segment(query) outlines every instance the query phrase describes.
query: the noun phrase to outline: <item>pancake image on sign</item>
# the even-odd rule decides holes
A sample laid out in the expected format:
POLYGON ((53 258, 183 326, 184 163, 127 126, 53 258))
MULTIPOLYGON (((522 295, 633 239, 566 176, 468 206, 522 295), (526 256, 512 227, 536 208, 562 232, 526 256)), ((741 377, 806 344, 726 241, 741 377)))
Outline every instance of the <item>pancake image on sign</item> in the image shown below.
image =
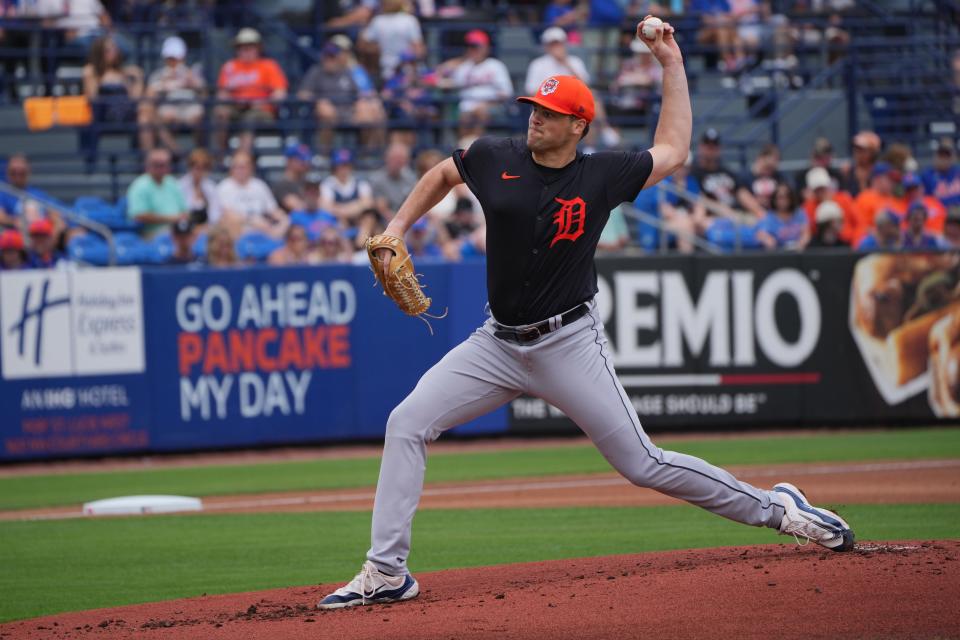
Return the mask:
POLYGON ((930 385, 929 363, 931 329, 938 320, 960 308, 960 254, 875 254, 863 258, 856 264, 851 285, 849 316, 850 330, 878 391, 889 405, 897 404, 921 392, 930 385))
POLYGON ((933 325, 929 338, 930 358, 929 362, 930 384, 928 391, 928 398, 931 409, 938 418, 960 417, 960 308, 942 318, 933 325))

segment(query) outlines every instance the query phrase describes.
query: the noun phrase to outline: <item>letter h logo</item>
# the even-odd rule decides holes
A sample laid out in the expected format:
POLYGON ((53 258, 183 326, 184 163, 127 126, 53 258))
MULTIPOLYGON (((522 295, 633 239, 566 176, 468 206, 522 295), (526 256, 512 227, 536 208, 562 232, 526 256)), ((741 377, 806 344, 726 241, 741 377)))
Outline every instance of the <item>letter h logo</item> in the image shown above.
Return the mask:
POLYGON ((23 358, 26 348, 26 326, 31 319, 36 318, 37 324, 35 342, 33 346, 33 358, 35 366, 39 366, 43 331, 44 313, 48 310, 59 305, 69 303, 68 297, 50 300, 48 294, 51 281, 47 278, 43 283, 40 290, 40 298, 37 306, 31 309, 30 304, 33 289, 30 284, 25 287, 21 316, 20 320, 11 326, 10 333, 17 334, 19 356, 23 358))

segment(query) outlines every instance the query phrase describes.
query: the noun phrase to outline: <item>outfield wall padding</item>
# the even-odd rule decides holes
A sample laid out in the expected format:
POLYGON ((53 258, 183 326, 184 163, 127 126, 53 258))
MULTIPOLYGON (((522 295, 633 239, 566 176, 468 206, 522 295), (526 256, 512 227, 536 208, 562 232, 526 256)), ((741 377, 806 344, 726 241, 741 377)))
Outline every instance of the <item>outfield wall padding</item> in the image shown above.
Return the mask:
MULTIPOLYGON (((447 318, 431 321, 433 336, 421 320, 404 316, 382 294, 365 265, 209 270, 150 268, 7 272, 0 274, 0 431, 2 460, 342 441, 381 438, 389 412, 414 386, 421 375, 485 319, 485 275, 483 263, 418 265, 438 312, 448 309, 447 318)), ((855 271, 862 282, 858 289, 869 299, 881 260, 844 253, 701 257, 614 258, 598 260, 599 306, 620 378, 644 425, 681 431, 721 426, 924 423, 958 420, 948 401, 937 394, 937 371, 950 364, 933 352, 914 349, 899 364, 889 337, 870 335, 853 307, 852 287, 855 271)), ((457 429, 459 433, 495 434, 576 428, 565 417, 538 399, 521 396, 505 407, 457 429)), ((883 278, 900 277, 905 306, 922 286, 920 278, 957 278, 957 254, 896 256, 898 268, 882 270, 883 278)), ((949 295, 911 341, 924 346, 956 313, 949 295)))

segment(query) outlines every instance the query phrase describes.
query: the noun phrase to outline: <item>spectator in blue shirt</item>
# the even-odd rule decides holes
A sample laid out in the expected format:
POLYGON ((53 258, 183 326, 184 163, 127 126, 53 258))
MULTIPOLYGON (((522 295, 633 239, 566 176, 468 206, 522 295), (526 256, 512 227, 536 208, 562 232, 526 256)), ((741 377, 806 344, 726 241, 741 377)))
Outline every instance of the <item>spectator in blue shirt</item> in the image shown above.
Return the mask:
POLYGON ((766 249, 804 249, 810 240, 810 228, 808 219, 803 209, 799 205, 795 191, 786 183, 781 183, 775 188, 772 198, 773 206, 760 221, 757 230, 757 239, 766 249))
POLYGON ((957 162, 953 139, 945 138, 940 140, 935 153, 933 166, 924 171, 921 177, 926 194, 935 197, 941 201, 945 207, 960 205, 960 166, 957 162))
POLYGON ((55 231, 60 231, 65 226, 60 217, 54 210, 44 206, 43 202, 57 202, 54 198, 42 190, 29 184, 31 173, 31 168, 27 157, 23 154, 14 154, 8 158, 6 169, 6 182, 11 186, 34 197, 31 199, 18 197, 4 192, 0 192, 0 225, 13 226, 19 220, 24 228, 35 220, 41 218, 49 218, 53 224, 55 231))
POLYGON ((53 225, 49 219, 39 219, 29 224, 29 233, 31 241, 28 261, 30 268, 43 269, 56 267, 60 263, 66 260, 65 256, 56 249, 56 243, 53 225))
POLYGON ((914 201, 908 208, 906 216, 906 229, 903 234, 903 249, 937 249, 942 246, 941 238, 924 230, 928 215, 927 207, 920 201, 914 201))
POLYGON ((883 209, 876 214, 873 227, 869 235, 864 238, 856 248, 860 251, 889 250, 900 250, 903 245, 903 236, 900 229, 900 219, 891 209, 883 209))
POLYGON ((410 229, 407 239, 410 255, 417 259, 438 260, 442 260, 444 256, 442 249, 436 242, 436 231, 432 228, 430 219, 426 215, 418 220, 414 224, 410 229))
MULTIPOLYGON (((695 249, 692 239, 696 232, 693 211, 700 194, 700 188, 698 180, 690 174, 691 159, 688 155, 687 162, 664 180, 652 188, 642 190, 634 202, 634 207, 651 215, 661 218, 668 232, 667 247, 675 247, 682 253, 691 253, 695 249), (688 199, 677 195, 671 187, 678 187, 689 194, 688 199)), ((637 234, 640 246, 648 250, 656 250, 660 243, 660 232, 655 226, 641 220, 638 224, 637 234)))
POLYGON ((315 245, 319 241, 324 228, 331 226, 336 227, 338 223, 336 216, 320 206, 320 177, 315 174, 309 174, 306 178, 303 190, 303 208, 290 212, 290 222, 303 228, 311 245, 315 245))

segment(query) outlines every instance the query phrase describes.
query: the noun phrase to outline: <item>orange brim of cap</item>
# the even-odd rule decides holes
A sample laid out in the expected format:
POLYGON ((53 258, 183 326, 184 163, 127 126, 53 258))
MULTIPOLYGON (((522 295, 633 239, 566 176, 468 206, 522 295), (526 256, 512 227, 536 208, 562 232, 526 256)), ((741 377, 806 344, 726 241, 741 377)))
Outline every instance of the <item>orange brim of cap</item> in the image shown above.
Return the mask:
POLYGON ((528 96, 524 97, 519 97, 515 100, 518 102, 536 104, 552 111, 566 115, 576 116, 589 122, 589 120, 578 115, 571 110, 552 103, 548 98, 537 96, 528 96))

